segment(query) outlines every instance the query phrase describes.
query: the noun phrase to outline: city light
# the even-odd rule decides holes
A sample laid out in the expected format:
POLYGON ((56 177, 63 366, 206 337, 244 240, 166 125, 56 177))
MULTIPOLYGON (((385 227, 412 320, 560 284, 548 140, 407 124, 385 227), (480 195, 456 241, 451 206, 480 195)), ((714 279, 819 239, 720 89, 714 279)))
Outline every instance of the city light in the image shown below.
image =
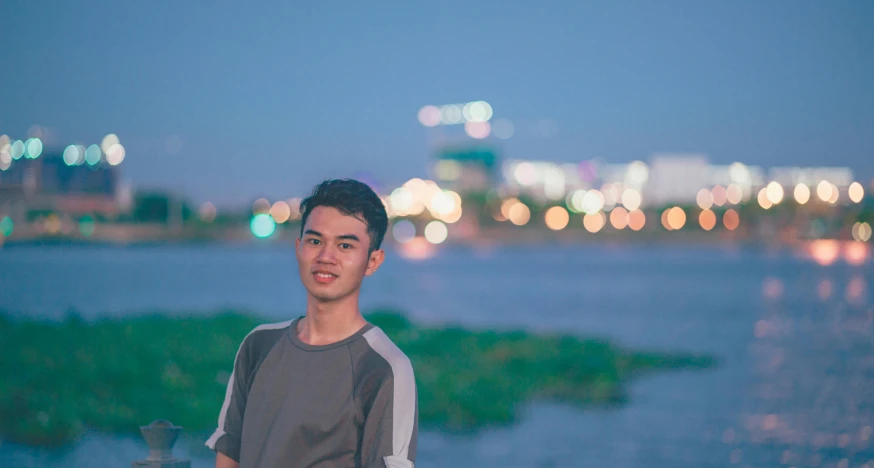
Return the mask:
POLYGON ((27 158, 34 159, 38 158, 41 154, 43 150, 43 145, 42 141, 38 138, 32 138, 27 140, 25 144, 25 155, 27 158))
POLYGON ((431 244, 439 244, 445 241, 448 236, 448 229, 446 225, 440 221, 431 221, 426 226, 424 230, 424 236, 431 244))
POLYGON ((86 149, 85 154, 85 161, 88 165, 93 166, 99 163, 103 155, 102 151, 98 145, 92 144, 86 149))
POLYGON ((64 162, 67 166, 71 166, 78 165, 81 159, 84 159, 84 154, 80 155, 79 148, 77 145, 68 145, 64 151, 62 157, 64 162))
POLYGON ((13 159, 14 160, 18 160, 24 155, 25 151, 25 147, 24 142, 19 140, 15 140, 17 141, 12 142, 10 148, 10 153, 13 159))
POLYGON ((562 206, 553 206, 546 211, 545 216, 545 222, 548 228, 555 231, 563 229, 569 224, 569 213, 562 206))
POLYGON ((868 244, 861 242, 848 242, 844 244, 843 253, 843 257, 846 262, 851 265, 856 266, 864 264, 868 257, 868 244))
POLYGON ((628 217, 628 227, 635 231, 640 231, 645 225, 645 215, 642 210, 637 209, 629 212, 628 217))
POLYGON ((256 215, 251 219, 250 226, 251 231, 257 238, 268 238, 276 231, 276 223, 270 215, 265 213, 261 213, 256 215))
POLYGON ((90 216, 86 215, 81 218, 78 224, 79 231, 83 236, 88 237, 92 236, 96 229, 96 224, 94 219, 90 216))
POLYGON ((810 189, 806 184, 800 183, 795 187, 793 196, 798 204, 803 205, 809 201, 810 197, 810 189))
POLYGON ((439 125, 449 125, 473 123, 484 123, 489 121, 493 115, 493 110, 490 104, 484 101, 475 101, 464 104, 451 104, 440 106, 426 105, 419 109, 417 116, 419 123, 426 127, 435 127, 439 125))
POLYGON ((771 204, 776 205, 782 201, 784 196, 784 192, 783 188, 778 182, 772 181, 767 185, 766 190, 766 195, 768 200, 771 204))
POLYGON ((685 225, 686 221, 686 215, 682 208, 676 206, 667 210, 664 218, 665 226, 669 230, 679 230, 685 225))
POLYGON ((726 189, 721 185, 717 185, 713 187, 711 192, 712 196, 713 204, 719 207, 723 206, 726 203, 727 199, 726 189))
POLYGON ((263 214, 268 214, 270 210, 271 206, 270 202, 265 198, 258 198, 253 204, 252 208, 252 212, 254 215, 263 214))
POLYGON ((217 213, 217 210, 214 204, 210 202, 206 202, 199 207, 198 213, 200 218, 202 222, 210 223, 214 221, 217 213))
POLYGON ((704 209, 699 215, 699 224, 705 231, 709 231, 713 229, 717 222, 716 214, 712 211, 708 209, 704 209))
POLYGON ((14 229, 14 223, 12 219, 8 216, 4 216, 0 221, 0 233, 5 237, 9 237, 13 233, 14 229))
POLYGON ((464 127, 466 134, 472 138, 477 139, 482 139, 486 138, 490 135, 491 129, 491 125, 487 122, 465 122, 464 127))
POLYGON ((440 109, 432 105, 428 105, 421 108, 418 113, 418 119, 420 123, 424 126, 429 127, 434 127, 440 124, 441 118, 441 114, 440 109))
POLYGON ((628 226, 629 222, 629 215, 626 209, 622 207, 615 207, 611 212, 609 218, 610 223, 616 230, 621 230, 628 226))
POLYGON ((639 209, 641 205, 641 196, 640 192, 632 188, 626 188, 623 192, 621 197, 621 201, 625 208, 630 211, 634 211, 639 209))
POLYGON ((766 187, 759 190, 757 197, 757 200, 760 206, 765 210, 769 209, 773 206, 773 202, 768 198, 766 187))
POLYGON ((103 153, 108 153, 110 147, 116 144, 120 144, 119 138, 114 134, 107 134, 101 141, 100 147, 103 153))
POLYGON ((728 209, 723 215, 723 225, 727 230, 732 231, 738 228, 740 220, 738 212, 733 209, 728 209))
POLYGON ((860 203, 864 197, 864 189, 862 185, 857 182, 853 182, 848 189, 848 195, 851 201, 855 203, 860 203))
POLYGON ((591 233, 596 233, 600 231, 604 226, 606 222, 606 216, 601 212, 596 212, 598 213, 586 214, 583 218, 583 222, 585 229, 591 233))
POLYGON ((504 200, 501 204, 500 210, 501 214, 504 219, 509 219, 510 215, 510 209, 516 204, 521 202, 516 198, 511 198, 504 200))
POLYGON ((519 202, 512 205, 509 209, 507 218, 515 225, 520 226, 527 224, 530 219, 530 209, 523 203, 519 202))
POLYGON ((597 213, 603 209, 605 200, 603 194, 597 190, 588 190, 582 198, 581 205, 582 209, 581 211, 587 214, 593 214, 597 213))
POLYGON ((871 238, 872 234, 872 228, 870 224, 866 222, 855 222, 852 228, 852 236, 854 240, 863 242, 867 242, 871 238))
POLYGON ((110 146, 105 152, 107 161, 110 165, 114 166, 118 165, 122 163, 125 157, 126 152, 124 147, 119 143, 117 143, 110 146))
POLYGON ((710 190, 703 188, 698 193, 696 197, 696 201, 698 205, 702 210, 706 210, 710 209, 713 205, 714 201, 713 196, 710 190))
POLYGON ((818 263, 823 266, 829 265, 835 262, 839 256, 840 252, 840 246, 838 241, 829 239, 819 239, 811 242, 809 246, 809 252, 812 258, 818 263))
POLYGON ((816 192, 818 197, 821 201, 828 202, 833 197, 832 192, 832 184, 825 180, 821 180, 817 186, 816 192))
POLYGON ((280 224, 285 223, 289 219, 291 214, 291 210, 288 204, 284 201, 281 200, 274 203, 270 209, 270 215, 276 222, 280 224))
POLYGON ((726 192, 726 198, 728 202, 734 205, 741 203, 743 196, 743 191, 738 184, 732 183, 727 187, 726 192))

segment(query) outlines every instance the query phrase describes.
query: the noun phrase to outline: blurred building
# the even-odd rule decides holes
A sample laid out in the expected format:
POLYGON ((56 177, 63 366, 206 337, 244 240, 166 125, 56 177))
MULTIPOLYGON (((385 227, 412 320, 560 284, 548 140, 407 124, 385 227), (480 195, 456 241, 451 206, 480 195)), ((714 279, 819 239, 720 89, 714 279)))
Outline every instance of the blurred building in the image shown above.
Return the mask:
POLYGON ((92 165, 83 161, 72 164, 65 162, 62 151, 47 150, 34 158, 24 156, 12 162, 4 171, 0 171, 0 209, 16 217, 23 217, 32 212, 46 212, 75 215, 86 214, 97 214, 109 217, 113 217, 128 210, 131 198, 130 187, 121 183, 119 167, 99 162, 92 165))
POLYGON ((498 184, 498 158, 497 151, 492 147, 484 145, 460 145, 442 147, 435 152, 431 169, 433 178, 442 187, 463 194, 473 192, 485 192, 498 184))

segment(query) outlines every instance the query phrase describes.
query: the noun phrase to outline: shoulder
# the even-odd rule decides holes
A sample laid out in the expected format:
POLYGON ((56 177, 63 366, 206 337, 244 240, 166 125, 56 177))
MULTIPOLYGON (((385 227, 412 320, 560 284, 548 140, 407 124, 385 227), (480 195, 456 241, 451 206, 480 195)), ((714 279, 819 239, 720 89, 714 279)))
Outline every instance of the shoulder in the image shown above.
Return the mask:
POLYGON ((240 353, 244 353, 249 359, 259 356, 265 356, 270 351, 295 320, 290 320, 282 322, 263 324, 256 327, 247 334, 240 345, 240 353))
POLYGON ((414 383, 414 373, 411 361, 405 353, 378 327, 375 326, 368 331, 363 336, 371 352, 368 361, 375 363, 374 367, 383 369, 386 373, 386 377, 396 381, 406 382, 412 384, 414 383))

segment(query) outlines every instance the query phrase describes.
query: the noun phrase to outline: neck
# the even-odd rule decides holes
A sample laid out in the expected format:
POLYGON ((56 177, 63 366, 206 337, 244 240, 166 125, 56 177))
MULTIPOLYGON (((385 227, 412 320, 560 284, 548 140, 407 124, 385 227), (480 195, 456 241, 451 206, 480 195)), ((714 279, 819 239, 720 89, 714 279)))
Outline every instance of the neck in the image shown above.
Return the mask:
POLYGON ((366 323, 359 309, 357 295, 350 296, 336 301, 326 302, 319 301, 312 297, 308 297, 306 317, 298 322, 297 332, 302 342, 312 345, 325 345, 337 342, 349 337, 361 329, 366 323))

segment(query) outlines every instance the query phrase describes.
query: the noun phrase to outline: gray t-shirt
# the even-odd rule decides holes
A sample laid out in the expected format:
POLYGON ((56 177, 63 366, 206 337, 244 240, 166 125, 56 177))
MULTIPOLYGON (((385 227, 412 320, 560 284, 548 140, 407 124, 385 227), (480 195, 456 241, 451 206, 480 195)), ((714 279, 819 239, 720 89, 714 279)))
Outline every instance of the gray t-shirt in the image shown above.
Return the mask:
POLYGON ((206 442, 207 446, 239 462, 241 468, 268 467, 368 467, 411 468, 415 459, 418 422, 417 395, 413 369, 409 359, 379 328, 369 323, 353 335, 337 343, 315 346, 302 342, 296 333, 299 318, 286 322, 258 326, 245 337, 238 351, 218 421, 218 428, 206 442))

